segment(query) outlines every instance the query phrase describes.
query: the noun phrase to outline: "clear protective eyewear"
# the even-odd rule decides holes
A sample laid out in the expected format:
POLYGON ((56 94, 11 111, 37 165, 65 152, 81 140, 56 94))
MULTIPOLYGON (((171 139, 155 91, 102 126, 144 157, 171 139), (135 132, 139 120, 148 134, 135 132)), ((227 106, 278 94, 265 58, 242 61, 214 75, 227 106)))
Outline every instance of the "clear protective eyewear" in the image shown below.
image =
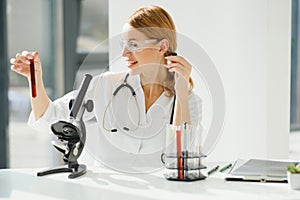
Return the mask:
POLYGON ((137 52, 147 48, 154 48, 152 47, 146 47, 145 45, 154 43, 159 41, 159 39, 149 39, 141 41, 135 40, 122 40, 120 41, 120 45, 123 51, 126 47, 127 51, 132 52, 137 52))

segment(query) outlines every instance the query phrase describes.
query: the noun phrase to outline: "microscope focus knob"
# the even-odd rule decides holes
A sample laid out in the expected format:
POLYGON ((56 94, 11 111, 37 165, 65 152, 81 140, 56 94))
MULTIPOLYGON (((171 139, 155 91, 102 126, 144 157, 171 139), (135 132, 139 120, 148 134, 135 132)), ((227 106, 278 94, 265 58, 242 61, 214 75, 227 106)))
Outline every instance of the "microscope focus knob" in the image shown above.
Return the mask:
POLYGON ((93 101, 92 100, 88 100, 85 105, 85 107, 87 111, 88 112, 92 112, 92 111, 94 107, 93 101))
POLYGON ((75 101, 75 99, 71 99, 69 102, 69 110, 71 110, 73 105, 75 101))

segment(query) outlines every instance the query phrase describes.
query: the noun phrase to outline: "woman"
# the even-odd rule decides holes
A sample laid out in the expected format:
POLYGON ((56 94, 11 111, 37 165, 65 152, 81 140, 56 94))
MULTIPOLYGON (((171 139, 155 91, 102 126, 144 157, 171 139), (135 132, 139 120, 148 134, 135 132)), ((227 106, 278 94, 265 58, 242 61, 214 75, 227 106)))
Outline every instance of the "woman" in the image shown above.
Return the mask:
MULTIPOLYGON (((123 48, 122 55, 127 63, 128 71, 115 73, 107 72, 93 78, 86 96, 87 99, 93 99, 95 106, 94 112, 85 118, 96 117, 99 134, 95 137, 88 132, 87 138, 96 138, 99 143, 96 149, 91 152, 105 164, 120 169, 126 161, 127 167, 131 168, 138 165, 138 160, 143 165, 151 168, 160 166, 160 155, 164 145, 165 129, 166 124, 171 123, 175 125, 180 125, 184 122, 191 124, 195 127, 200 124, 201 117, 200 100, 192 91, 193 83, 190 77, 192 66, 186 59, 175 54, 177 46, 175 25, 171 17, 163 8, 156 6, 138 8, 129 18, 123 28, 121 47, 123 48), (128 88, 121 88, 116 96, 112 95, 123 82, 130 84, 137 96, 132 96, 132 91, 128 88), (174 116, 172 117, 172 110, 174 104, 174 116)), ((15 58, 11 59, 12 70, 27 77, 30 82, 29 59, 34 58, 37 93, 37 97, 31 99, 32 105, 32 111, 29 121, 30 125, 40 130, 47 130, 51 123, 55 120, 67 118, 69 113, 69 100, 75 96, 76 90, 53 102, 48 97, 43 84, 42 75, 42 66, 37 52, 22 52, 22 54, 17 54, 15 58)))

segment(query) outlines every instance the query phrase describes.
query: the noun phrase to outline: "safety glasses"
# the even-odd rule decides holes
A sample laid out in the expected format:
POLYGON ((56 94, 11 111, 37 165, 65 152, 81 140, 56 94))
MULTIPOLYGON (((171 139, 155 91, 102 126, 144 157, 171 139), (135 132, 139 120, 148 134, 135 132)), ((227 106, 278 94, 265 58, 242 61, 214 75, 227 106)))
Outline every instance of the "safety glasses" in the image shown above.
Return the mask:
POLYGON ((155 43, 159 41, 159 39, 153 39, 143 40, 141 41, 132 39, 130 40, 122 40, 120 41, 120 45, 123 51, 126 48, 127 51, 132 52, 137 52, 147 48, 152 48, 154 47, 149 47, 145 46, 148 44, 152 44, 155 43))

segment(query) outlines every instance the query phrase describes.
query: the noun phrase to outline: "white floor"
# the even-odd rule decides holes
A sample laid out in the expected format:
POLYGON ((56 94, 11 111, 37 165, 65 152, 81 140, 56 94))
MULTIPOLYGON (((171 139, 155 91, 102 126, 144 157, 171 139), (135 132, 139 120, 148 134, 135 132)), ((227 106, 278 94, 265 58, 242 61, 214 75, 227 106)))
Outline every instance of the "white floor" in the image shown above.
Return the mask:
MULTIPOLYGON (((51 144, 51 140, 55 139, 53 135, 49 134, 42 134, 37 132, 32 129, 25 123, 18 123, 12 122, 9 127, 10 152, 10 168, 31 168, 46 167, 55 166, 60 163, 59 153, 55 150, 51 144)), ((289 159, 296 160, 300 160, 300 132, 294 132, 290 134, 290 140, 289 159)))

